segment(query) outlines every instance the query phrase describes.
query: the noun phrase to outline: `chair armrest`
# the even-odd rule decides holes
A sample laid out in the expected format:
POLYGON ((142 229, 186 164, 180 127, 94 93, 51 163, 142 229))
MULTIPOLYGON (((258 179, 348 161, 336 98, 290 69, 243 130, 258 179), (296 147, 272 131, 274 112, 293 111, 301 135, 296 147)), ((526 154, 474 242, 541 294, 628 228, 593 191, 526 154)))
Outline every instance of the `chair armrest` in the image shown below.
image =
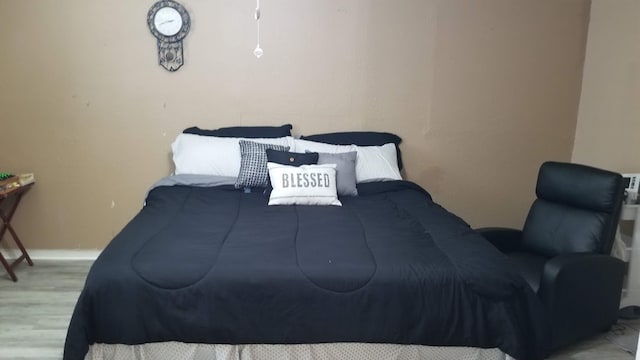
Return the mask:
POLYGON ((479 228, 474 230, 477 232, 502 252, 506 253, 516 251, 520 248, 522 240, 522 231, 517 229, 494 227, 489 227, 485 228, 479 228))
POLYGON ((608 255, 584 253, 575 253, 558 256, 550 259, 545 265, 538 294, 540 299, 548 310, 549 317, 554 331, 552 348, 557 348, 570 343, 586 334, 605 330, 616 322, 626 267, 623 261, 608 255))

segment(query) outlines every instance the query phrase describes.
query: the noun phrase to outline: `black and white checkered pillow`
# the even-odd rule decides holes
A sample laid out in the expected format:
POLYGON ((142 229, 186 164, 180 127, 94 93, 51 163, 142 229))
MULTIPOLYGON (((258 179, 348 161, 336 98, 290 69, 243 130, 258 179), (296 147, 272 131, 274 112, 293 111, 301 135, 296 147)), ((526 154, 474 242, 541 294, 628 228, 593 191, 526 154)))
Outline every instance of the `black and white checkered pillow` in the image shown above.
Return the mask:
POLYGON ((241 156, 241 164, 239 174, 235 184, 235 188, 250 187, 267 187, 269 178, 267 164, 267 157, 266 150, 270 149, 282 151, 288 151, 289 147, 285 146, 259 143, 245 140, 239 140, 241 156))

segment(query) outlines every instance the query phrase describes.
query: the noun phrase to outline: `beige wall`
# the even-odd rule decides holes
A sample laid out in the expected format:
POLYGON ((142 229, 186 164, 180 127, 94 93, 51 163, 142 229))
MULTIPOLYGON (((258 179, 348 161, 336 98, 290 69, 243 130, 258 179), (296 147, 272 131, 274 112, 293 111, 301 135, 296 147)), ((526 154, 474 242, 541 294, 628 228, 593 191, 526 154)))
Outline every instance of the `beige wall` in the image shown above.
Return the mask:
POLYGON ((594 0, 592 5, 584 73, 582 93, 579 110, 579 117, 572 160, 625 173, 640 173, 640 152, 638 148, 640 136, 640 0, 620 0, 616 1, 594 0))
POLYGON ((210 128, 228 125, 293 123, 295 134, 358 129, 392 131, 402 136, 408 178, 430 190, 437 201, 474 225, 521 225, 531 200, 537 167, 544 159, 570 160, 575 129, 589 7, 589 1, 527 0, 440 1, 332 0, 314 1, 284 0, 263 2, 262 44, 266 54, 258 61, 251 55, 256 43, 252 0, 182 0, 192 17, 192 30, 185 42, 186 66, 172 74, 157 66, 156 44, 144 21, 153 1, 0 0, 0 79, 0 163, 3 171, 35 172, 38 182, 17 214, 15 224, 29 248, 102 248, 140 208, 146 188, 170 170, 170 143, 182 128, 193 125, 210 128))

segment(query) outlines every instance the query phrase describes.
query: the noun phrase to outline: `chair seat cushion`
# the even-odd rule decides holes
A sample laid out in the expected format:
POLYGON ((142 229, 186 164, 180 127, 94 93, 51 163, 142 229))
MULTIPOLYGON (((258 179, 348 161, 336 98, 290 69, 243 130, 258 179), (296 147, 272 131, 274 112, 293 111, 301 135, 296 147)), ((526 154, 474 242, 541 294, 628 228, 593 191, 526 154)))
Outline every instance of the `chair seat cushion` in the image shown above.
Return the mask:
POLYGON ((507 254, 515 265, 522 276, 531 287, 535 293, 538 293, 540 285, 541 279, 545 264, 548 258, 530 253, 517 252, 507 254))

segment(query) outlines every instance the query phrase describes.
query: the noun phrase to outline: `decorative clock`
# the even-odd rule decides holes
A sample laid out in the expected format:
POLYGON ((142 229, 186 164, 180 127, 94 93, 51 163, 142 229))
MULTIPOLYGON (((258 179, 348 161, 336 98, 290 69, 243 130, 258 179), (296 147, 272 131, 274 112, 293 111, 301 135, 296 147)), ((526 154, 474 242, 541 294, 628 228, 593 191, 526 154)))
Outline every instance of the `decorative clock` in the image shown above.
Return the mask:
POLYGON ((148 25, 151 32, 157 39, 159 64, 167 70, 172 72, 177 70, 182 66, 184 62, 182 41, 190 31, 190 16, 184 7, 176 1, 170 0, 162 0, 156 2, 150 9, 148 13, 147 20, 148 25))

